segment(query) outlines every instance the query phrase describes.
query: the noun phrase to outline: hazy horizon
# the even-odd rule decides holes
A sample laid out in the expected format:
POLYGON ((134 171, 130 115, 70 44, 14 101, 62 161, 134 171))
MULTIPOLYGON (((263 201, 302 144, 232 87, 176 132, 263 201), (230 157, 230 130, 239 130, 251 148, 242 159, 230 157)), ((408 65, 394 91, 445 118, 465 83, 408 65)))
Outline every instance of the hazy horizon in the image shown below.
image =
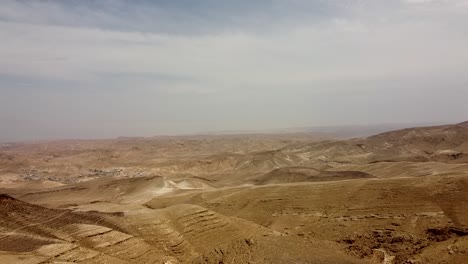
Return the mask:
POLYGON ((270 130, 287 128, 387 124, 456 123, 468 120, 468 87, 468 51, 468 0, 412 0, 368 1, 356 0, 308 1, 304 0, 198 1, 131 1, 117 0, 95 1, 22 1, 4 0, 0 7, 0 142, 68 138, 114 138, 120 136, 145 136, 198 133, 206 131, 253 130, 270 130))
POLYGON ((28 138, 8 140, 0 139, 0 144, 21 143, 27 143, 69 140, 104 140, 122 138, 140 138, 163 137, 186 137, 209 136, 222 136, 263 135, 273 135, 290 134, 294 137, 294 134, 309 134, 318 136, 322 135, 327 137, 338 138, 345 138, 365 137, 378 134, 389 131, 398 130, 408 128, 425 127, 463 123, 462 122, 429 122, 407 123, 392 123, 370 124, 356 124, 352 125, 348 124, 338 125, 313 126, 291 127, 283 127, 254 130, 222 130, 200 131, 181 133, 154 134, 142 135, 135 134, 133 135, 123 135, 96 137, 95 136, 61 137, 56 137, 28 138))

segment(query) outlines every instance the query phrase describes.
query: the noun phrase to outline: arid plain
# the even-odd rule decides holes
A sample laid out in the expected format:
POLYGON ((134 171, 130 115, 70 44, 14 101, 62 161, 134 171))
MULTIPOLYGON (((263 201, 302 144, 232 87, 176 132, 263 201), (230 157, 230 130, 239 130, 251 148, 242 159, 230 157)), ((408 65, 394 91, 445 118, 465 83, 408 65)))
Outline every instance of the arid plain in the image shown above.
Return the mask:
POLYGON ((468 122, 458 124, 397 130, 363 138, 335 139, 313 134, 237 135, 136 138, 122 138, 107 140, 73 140, 4 144, 0 148, 0 263, 260 263, 468 263, 468 122))

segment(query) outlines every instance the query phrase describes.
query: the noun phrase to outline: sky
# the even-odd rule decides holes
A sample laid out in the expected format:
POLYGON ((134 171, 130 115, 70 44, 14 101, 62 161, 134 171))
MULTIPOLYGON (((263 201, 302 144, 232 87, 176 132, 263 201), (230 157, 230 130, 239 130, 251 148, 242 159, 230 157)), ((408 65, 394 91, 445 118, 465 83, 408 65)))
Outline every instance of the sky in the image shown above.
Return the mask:
POLYGON ((235 130, 261 130, 296 127, 436 122, 460 122, 468 119, 468 0, 185 0, 60 0, 54 1, 2 0, 0 7, 0 141, 9 141, 72 138, 108 138, 120 136, 150 136, 168 134, 187 134, 208 131, 235 130))

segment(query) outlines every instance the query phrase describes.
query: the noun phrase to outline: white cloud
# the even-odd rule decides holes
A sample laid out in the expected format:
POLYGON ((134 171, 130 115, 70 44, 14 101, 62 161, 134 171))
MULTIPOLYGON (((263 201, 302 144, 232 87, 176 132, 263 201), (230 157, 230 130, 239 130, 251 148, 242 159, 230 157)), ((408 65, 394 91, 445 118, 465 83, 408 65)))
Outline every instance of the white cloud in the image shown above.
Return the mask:
POLYGON ((435 2, 439 0, 404 0, 405 2, 413 4, 421 4, 435 2))
MULTIPOLYGON (((34 5, 26 7, 10 1, 0 8, 0 76, 15 76, 18 84, 33 83, 38 85, 28 88, 41 90, 50 85, 62 91, 81 89, 91 98, 98 91, 104 91, 111 97, 114 90, 126 91, 125 99, 136 96, 135 87, 158 92, 156 96, 167 96, 174 100, 184 100, 184 107, 201 111, 199 105, 217 105, 217 100, 224 103, 219 111, 208 112, 212 115, 235 115, 239 102, 245 103, 245 94, 249 94, 249 99, 267 98, 270 93, 276 95, 270 102, 287 101, 292 107, 277 124, 274 116, 264 122, 271 126, 291 126, 287 120, 296 120, 294 124, 307 125, 311 122, 304 114, 296 116, 297 112, 306 113, 309 106, 302 98, 324 96, 330 101, 341 97, 374 93, 375 97, 367 100, 379 100, 379 94, 394 89, 403 97, 406 89, 423 93, 428 89, 442 89, 427 84, 468 82, 463 69, 468 68, 468 55, 465 51, 468 44, 468 18, 458 7, 464 1, 441 1, 444 5, 415 5, 397 1, 398 3, 357 1, 347 8, 348 13, 337 12, 322 19, 304 19, 293 24, 271 21, 270 29, 263 31, 250 29, 221 30, 200 34, 176 34, 131 30, 126 28, 94 26, 92 19, 114 21, 116 25, 122 25, 129 21, 106 13, 86 17, 92 21, 75 24, 71 20, 78 18, 71 11, 59 6, 38 9, 33 18, 28 17, 34 5), (185 95, 198 96, 199 102, 190 101, 185 95), (84 91, 92 86, 92 92, 84 91)), ((165 97, 147 107, 154 111, 171 112, 173 106, 165 104, 165 97), (159 105, 166 105, 164 110, 155 107, 159 105)), ((259 105, 250 109, 266 120, 268 113, 259 105)), ((0 90, 11 89, 12 82, 0 80, 0 90)), ((323 116, 315 119, 322 123, 340 122, 323 116)), ((205 121, 207 130, 214 129, 208 126, 221 120, 213 118, 205 121)), ((181 130, 186 120, 181 120, 174 126, 181 130)), ((151 120, 150 111, 145 110, 142 114, 151 120)), ((4 108, 16 109, 11 101, 4 108)), ((394 118, 406 116, 401 113, 394 118)))
POLYGON ((401 75, 420 75, 426 73, 455 70, 466 63, 467 58, 461 52, 467 40, 457 32, 448 32, 444 26, 438 27, 437 22, 431 24, 407 22, 402 24, 388 23, 370 23, 343 19, 324 26, 305 25, 280 34, 258 35, 247 33, 224 33, 216 35, 178 36, 132 32, 123 32, 97 29, 42 25, 35 25, 5 22, 0 22, 1 38, 7 40, 0 44, 0 71, 4 74, 25 75, 39 78, 79 80, 93 80, 95 75, 115 73, 126 74, 162 74, 178 76, 185 76, 189 79, 203 81, 207 84, 219 87, 223 85, 229 86, 244 85, 305 84, 317 81, 375 79, 401 75), (443 39, 457 39, 448 43, 443 39))

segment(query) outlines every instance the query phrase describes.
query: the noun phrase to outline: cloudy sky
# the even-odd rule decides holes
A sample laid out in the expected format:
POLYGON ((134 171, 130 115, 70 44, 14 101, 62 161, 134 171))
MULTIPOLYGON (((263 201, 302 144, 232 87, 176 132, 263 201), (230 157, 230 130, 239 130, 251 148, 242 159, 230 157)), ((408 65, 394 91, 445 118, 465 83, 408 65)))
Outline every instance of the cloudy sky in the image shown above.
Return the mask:
POLYGON ((222 130, 251 130, 311 126, 427 122, 458 122, 468 118, 468 0, 225 0, 100 0, 52 1, 2 0, 0 10, 0 141, 63 138, 97 138, 121 136, 149 136, 161 134, 180 134, 222 130))

